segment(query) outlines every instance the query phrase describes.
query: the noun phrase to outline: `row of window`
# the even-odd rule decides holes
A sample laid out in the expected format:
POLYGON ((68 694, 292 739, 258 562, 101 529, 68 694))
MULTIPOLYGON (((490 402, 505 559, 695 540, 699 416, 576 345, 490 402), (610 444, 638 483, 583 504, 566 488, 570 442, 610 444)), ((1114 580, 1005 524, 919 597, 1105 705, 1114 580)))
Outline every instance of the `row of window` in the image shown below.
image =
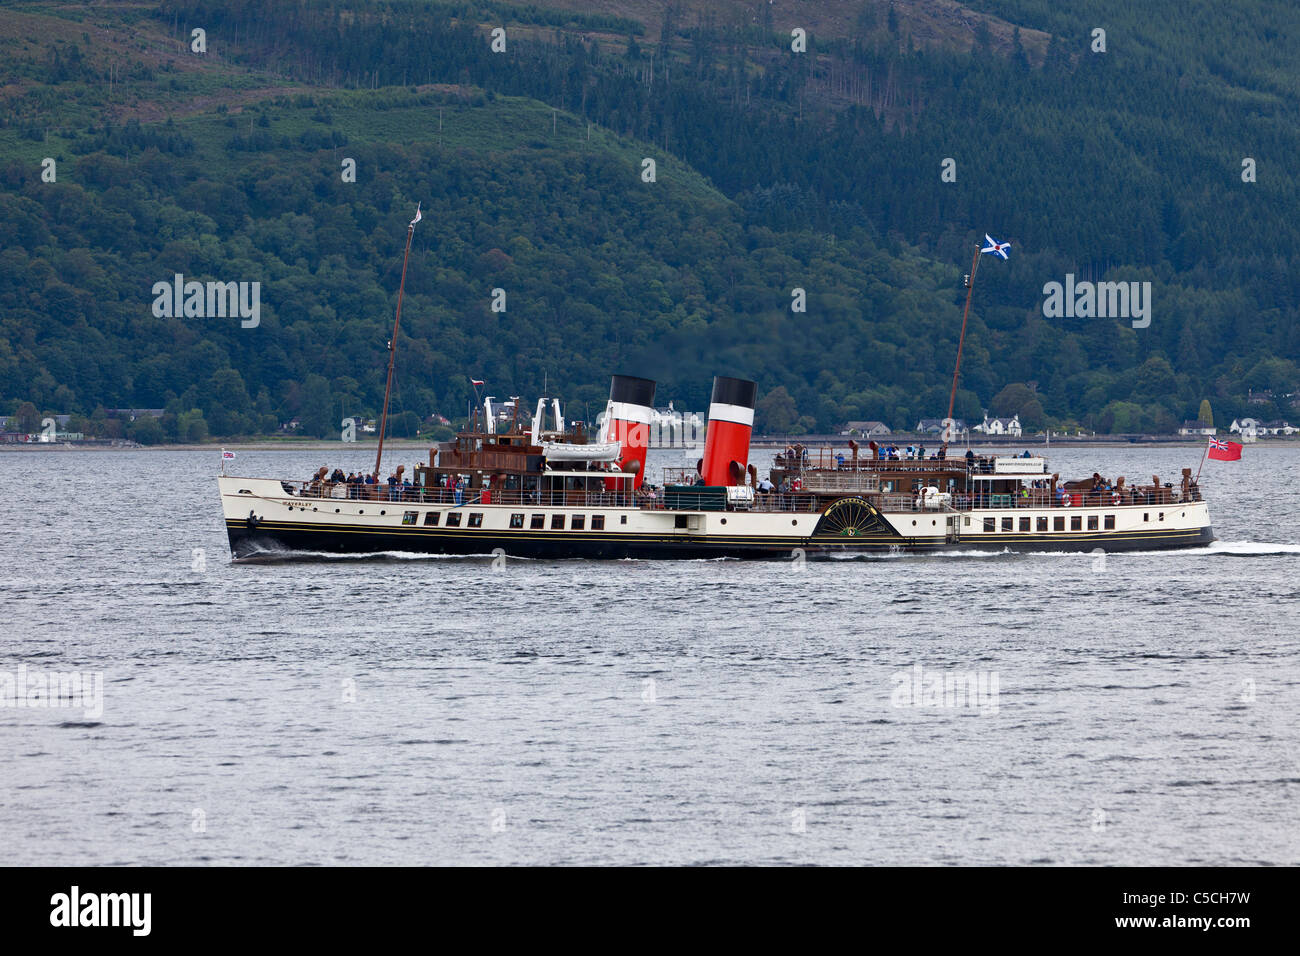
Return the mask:
MULTIPOLYGON (((1000 531, 1005 532, 1029 532, 1033 520, 1035 532, 1044 533, 1049 531, 1049 518, 1041 515, 1034 519, 1026 516, 1018 517, 1005 516, 1000 519, 1000 531)), ((1084 521, 1086 516, 1086 531, 1115 530, 1115 515, 1097 515, 1069 515, 1069 530, 1074 531, 1084 530, 1084 521)), ((1057 532, 1066 531, 1066 516, 1058 515, 1051 518, 1051 530, 1057 532)), ((983 532, 998 532, 998 519, 986 516, 983 520, 983 532)), ((1150 513, 1144 513, 1143 520, 1150 521, 1150 513)), ((1164 521, 1164 513, 1159 512, 1158 521, 1164 521)))
MULTIPOLYGON (((575 515, 569 516, 563 513, 555 513, 550 516, 550 530, 566 530, 566 518, 568 522, 568 529, 577 531, 586 530, 586 515, 575 515)), ((532 514, 529 520, 529 530, 544 530, 546 526, 546 514, 532 514)), ((520 529, 524 527, 525 513, 511 513, 509 527, 513 529, 520 529)), ((605 530, 605 515, 591 515, 590 529, 594 531, 605 530)), ((626 523, 626 516, 621 519, 626 523)))
MULTIPOLYGON (((586 515, 568 516, 562 513, 551 514, 550 530, 565 530, 568 518, 568 530, 579 531, 586 530, 586 515)), ((463 511, 446 511, 445 527, 461 527, 463 511)), ((528 526, 533 530, 544 530, 546 526, 546 514, 532 514, 528 526)), ((511 529, 523 529, 526 515, 523 513, 512 513, 508 524, 511 529)), ((425 512, 423 526, 438 526, 442 512, 436 511, 425 512)), ((605 529, 605 515, 590 515, 590 529, 597 532, 605 529)), ((483 513, 469 512, 467 528, 482 528, 483 513)), ((417 525, 419 516, 417 511, 405 511, 401 522, 405 525, 417 525)), ((626 515, 621 520, 626 524, 626 515)))

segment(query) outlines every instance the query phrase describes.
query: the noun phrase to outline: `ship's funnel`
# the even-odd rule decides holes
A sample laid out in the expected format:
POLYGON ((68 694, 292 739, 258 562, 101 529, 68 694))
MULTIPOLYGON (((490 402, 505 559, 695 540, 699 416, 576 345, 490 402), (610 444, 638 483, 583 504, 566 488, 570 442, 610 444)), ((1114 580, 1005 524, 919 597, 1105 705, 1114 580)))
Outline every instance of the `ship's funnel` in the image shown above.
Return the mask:
POLYGON ((701 472, 707 486, 742 485, 747 468, 749 447, 753 424, 756 393, 756 383, 746 380, 717 376, 714 380, 701 472))
MULTIPOLYGON (((611 383, 611 389, 602 434, 603 441, 620 443, 621 451, 618 464, 621 471, 634 472, 633 489, 639 489, 643 484, 649 436, 649 426, 654 417, 655 382, 644 378, 614 374, 611 383)), ((612 488, 618 481, 612 480, 606 483, 612 488)))

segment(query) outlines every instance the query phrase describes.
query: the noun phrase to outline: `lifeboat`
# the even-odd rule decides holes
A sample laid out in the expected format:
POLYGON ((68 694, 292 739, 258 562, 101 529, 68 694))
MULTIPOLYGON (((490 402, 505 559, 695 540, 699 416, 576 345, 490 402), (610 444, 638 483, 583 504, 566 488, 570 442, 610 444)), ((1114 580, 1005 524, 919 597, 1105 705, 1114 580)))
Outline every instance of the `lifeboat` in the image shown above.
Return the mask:
POLYGON ((540 444, 547 461, 573 461, 610 462, 618 460, 623 446, 618 442, 596 443, 585 444, 542 441, 540 444))

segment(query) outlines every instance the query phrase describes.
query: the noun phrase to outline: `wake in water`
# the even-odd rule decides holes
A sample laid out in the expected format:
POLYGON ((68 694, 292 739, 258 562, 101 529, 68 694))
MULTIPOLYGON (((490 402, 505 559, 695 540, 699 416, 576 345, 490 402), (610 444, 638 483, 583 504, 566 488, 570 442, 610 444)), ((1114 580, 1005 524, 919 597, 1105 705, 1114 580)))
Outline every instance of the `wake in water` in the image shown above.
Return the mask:
MULTIPOLYGON (((1095 550, 1106 550, 1100 546, 1093 551, 1012 551, 1008 549, 992 550, 955 550, 918 553, 866 554, 833 554, 825 556, 838 561, 874 561, 904 559, 912 560, 953 559, 999 559, 1051 558, 1076 560, 1095 556, 1095 550)), ((1238 557, 1251 557, 1290 554, 1300 554, 1300 544, 1273 542, 1254 542, 1246 541, 1230 542, 1216 541, 1204 547, 1148 550, 1133 550, 1118 552, 1105 551, 1108 557, 1120 557, 1135 556, 1173 558, 1184 556, 1220 555, 1238 557)))
MULTIPOLYGON (((342 553, 260 547, 256 552, 231 559, 231 564, 251 564, 295 561, 344 562, 366 562, 451 561, 474 561, 493 560, 496 556, 490 553, 474 554, 447 554, 395 551, 342 553)), ((518 558, 511 556, 510 561, 534 559, 518 558)))
MULTIPOLYGON (((1300 554, 1300 544, 1243 541, 1237 542, 1216 541, 1202 547, 1149 550, 1134 550, 1119 552, 1106 552, 1108 557, 1117 558, 1133 556, 1174 558, 1184 556, 1208 556, 1217 555, 1247 557, 1268 556, 1283 554, 1300 554)), ((1072 552, 1045 551, 1041 552, 1023 552, 1023 556, 1069 558, 1088 557, 1094 553, 1086 551, 1072 552)))
POLYGON ((1213 554, 1222 554, 1238 556, 1249 556, 1287 554, 1300 554, 1300 544, 1267 542, 1251 542, 1247 541, 1231 542, 1215 541, 1205 548, 1191 549, 1190 553, 1213 554))

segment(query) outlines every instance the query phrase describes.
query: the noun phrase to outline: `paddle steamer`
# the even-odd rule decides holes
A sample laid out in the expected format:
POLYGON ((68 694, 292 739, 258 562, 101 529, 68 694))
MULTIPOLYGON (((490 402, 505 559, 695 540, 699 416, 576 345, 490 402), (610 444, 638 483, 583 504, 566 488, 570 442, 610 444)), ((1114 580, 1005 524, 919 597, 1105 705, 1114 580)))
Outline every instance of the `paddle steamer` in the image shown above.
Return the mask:
POLYGON ((775 483, 761 480, 749 458, 757 385, 745 379, 715 377, 703 452, 694 468, 669 469, 660 488, 645 482, 649 425, 653 419, 654 381, 615 374, 597 440, 591 441, 581 425, 566 425, 557 401, 540 400, 528 429, 516 420, 501 430, 489 406, 452 440, 431 448, 407 484, 399 467, 391 483, 379 481, 402 297, 400 288, 378 450, 369 484, 331 480, 325 467, 309 482, 227 475, 218 478, 228 538, 234 558, 311 554, 403 552, 555 558, 777 558, 980 550, 1046 551, 1145 550, 1199 546, 1214 540, 1206 504, 1188 468, 1177 482, 1142 484, 1093 478, 1062 483, 1041 458, 949 456, 947 444, 931 458, 899 459, 851 445, 847 456, 788 454, 778 458, 775 483))
POLYGON ((1147 550, 1205 545, 1213 540, 1208 510, 1189 467, 1176 485, 1153 476, 1149 484, 1094 478, 1065 484, 1037 457, 964 457, 896 460, 853 447, 843 456, 797 454, 778 458, 777 484, 798 489, 767 491, 747 459, 756 385, 732 378, 716 378, 703 456, 695 469, 669 470, 661 488, 644 483, 646 446, 654 384, 642 379, 615 375, 601 434, 594 443, 557 415, 551 430, 543 428, 545 405, 540 402, 531 428, 474 426, 430 450, 428 461, 417 464, 411 485, 332 482, 324 475, 304 482, 222 475, 219 480, 229 542, 238 559, 298 552, 359 553, 398 551, 556 558, 740 558, 987 550, 1040 551, 1147 550))

